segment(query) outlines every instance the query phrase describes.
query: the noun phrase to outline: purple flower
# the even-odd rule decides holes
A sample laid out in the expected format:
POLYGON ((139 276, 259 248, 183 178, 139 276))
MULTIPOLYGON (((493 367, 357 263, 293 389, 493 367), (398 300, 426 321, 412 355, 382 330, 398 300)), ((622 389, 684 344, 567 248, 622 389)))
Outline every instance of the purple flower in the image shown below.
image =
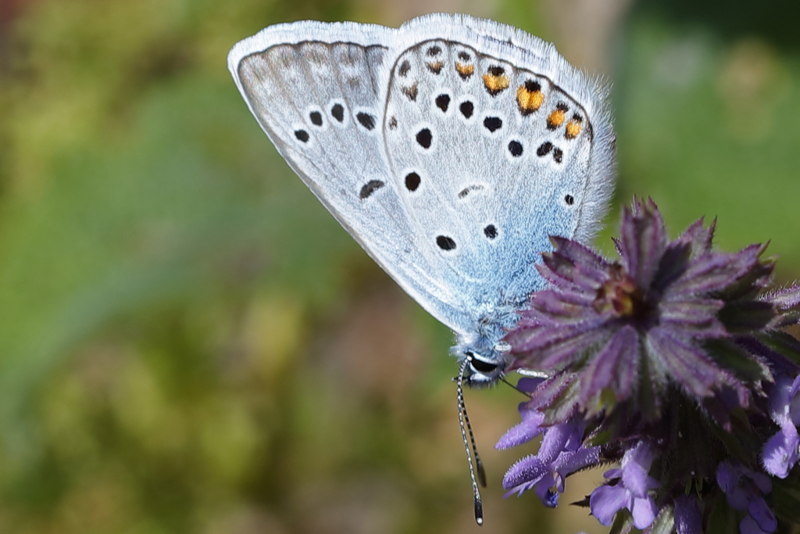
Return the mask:
POLYGON ((641 441, 637 445, 627 451, 622 459, 621 468, 608 470, 604 475, 608 482, 593 491, 589 500, 591 511, 601 524, 610 525, 618 511, 625 509, 629 510, 633 518, 633 523, 636 528, 643 529, 649 527, 655 519, 658 509, 652 495, 652 491, 659 486, 658 482, 648 475, 653 459, 653 449, 646 443, 641 441))
MULTIPOLYGON (((676 239, 669 242, 661 215, 652 201, 638 202, 624 212, 620 239, 615 242, 621 259, 612 263, 578 242, 554 236, 554 251, 543 255, 543 263, 537 269, 552 286, 533 295, 516 328, 507 335, 514 357, 512 368, 531 369, 549 374, 552 384, 542 384, 537 409, 561 405, 564 419, 579 411, 591 413, 613 409, 616 403, 632 400, 647 419, 657 418, 666 394, 675 386, 685 395, 702 403, 729 391, 739 406, 747 406, 752 396, 745 378, 755 382, 769 376, 765 363, 753 359, 738 343, 737 336, 765 327, 779 314, 778 306, 760 295, 770 279, 772 264, 759 259, 765 247, 755 244, 736 253, 716 252, 711 247, 714 225, 706 227, 698 220, 676 239), (742 376, 740 363, 749 360, 748 376, 742 376)), ((788 308, 795 304, 792 296, 782 296, 788 308)))
POLYGON ((686 534, 729 530, 727 522, 741 512, 740 533, 764 534, 794 521, 800 508, 800 475, 791 472, 800 459, 800 341, 779 329, 800 322, 800 286, 795 285, 776 291, 769 288, 774 263, 760 258, 765 247, 753 245, 733 254, 711 249, 714 226, 697 221, 675 240, 669 240, 660 215, 653 201, 638 201, 624 211, 617 251, 619 256, 615 262, 570 239, 553 237, 554 251, 543 255, 543 265, 537 267, 550 286, 533 294, 517 325, 506 336, 513 357, 509 370, 534 370, 547 378, 520 380, 520 388, 531 397, 519 407, 522 420, 497 443, 500 448, 516 446, 542 435, 539 451, 516 462, 504 477, 504 487, 517 495, 532 489, 547 506, 555 506, 570 474, 593 465, 620 463, 605 473, 605 481, 578 505, 588 506, 598 521, 619 531, 670 532, 686 534), (743 466, 764 466, 764 473, 743 466), (765 495, 777 503, 774 513, 765 495))
POLYGON ((728 503, 733 509, 746 512, 746 516, 740 523, 740 534, 758 534, 774 532, 777 528, 777 521, 772 511, 765 500, 764 495, 772 491, 772 485, 768 476, 751 470, 739 465, 724 461, 718 466, 716 480, 721 490, 725 493, 728 503))
POLYGON ((675 499, 674 510, 674 521, 675 529, 677 534, 702 534, 702 516, 699 504, 698 499, 685 495, 680 495, 675 499))
POLYGON ((770 416, 775 423, 780 426, 780 430, 767 441, 763 449, 762 458, 765 470, 769 473, 780 478, 786 478, 791 470, 797 462, 800 455, 800 436, 796 427, 800 422, 800 374, 792 381, 789 377, 783 376, 779 377, 772 389, 770 401, 770 416))
MULTIPOLYGON (((558 503, 558 495, 564 491, 566 477, 575 472, 597 464, 599 460, 599 447, 582 447, 583 432, 585 425, 581 420, 559 424, 548 427, 542 425, 544 418, 540 412, 530 408, 530 403, 524 403, 519 406, 522 422, 510 429, 496 444, 497 449, 504 449, 519 445, 543 434, 542 442, 537 454, 528 456, 515 463, 507 472, 503 480, 503 487, 509 491, 508 495, 515 493, 519 495, 532 488, 546 506, 555 507, 558 503)), ((524 391, 531 391, 537 381, 522 379, 519 387, 524 391)))

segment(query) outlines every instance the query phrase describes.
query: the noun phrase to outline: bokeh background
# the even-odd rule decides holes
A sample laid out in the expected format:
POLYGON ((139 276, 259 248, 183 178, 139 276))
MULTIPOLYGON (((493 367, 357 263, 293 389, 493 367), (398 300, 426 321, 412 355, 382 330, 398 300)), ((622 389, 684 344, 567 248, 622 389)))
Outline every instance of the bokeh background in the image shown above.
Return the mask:
MULTIPOLYGON (((249 115, 226 70, 226 54, 232 44, 271 23, 303 19, 354 20, 392 25, 429 11, 465 12, 516 25, 555 43, 568 60, 613 82, 620 174, 616 205, 598 242, 607 251, 620 209, 634 194, 652 196, 660 205, 674 235, 697 216, 719 217, 718 243, 728 250, 771 240, 769 252, 779 257, 778 279, 800 277, 797 204, 800 197, 800 44, 797 2, 598 0, 245 0, 1 0, 0 5, 0 532, 80 534, 414 533, 475 532, 466 467, 456 421, 450 334, 409 299, 371 262, 288 169, 249 115)), ((517 420, 518 393, 503 387, 468 393, 468 406, 491 482, 484 495, 487 523, 482 532, 602 532, 584 510, 572 506, 602 477, 599 471, 573 478, 558 510, 545 510, 533 495, 503 500, 500 479, 508 465, 534 448, 495 452, 493 442, 517 420)))

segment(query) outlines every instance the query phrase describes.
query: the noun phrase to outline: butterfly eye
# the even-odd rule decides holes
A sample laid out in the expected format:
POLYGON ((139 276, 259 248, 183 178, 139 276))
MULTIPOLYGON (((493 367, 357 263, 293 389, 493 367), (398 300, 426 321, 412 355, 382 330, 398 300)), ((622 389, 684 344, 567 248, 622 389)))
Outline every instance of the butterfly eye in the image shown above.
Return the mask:
POLYGON ((498 364, 487 361, 477 358, 473 355, 470 359, 470 366, 477 372, 484 374, 488 374, 492 373, 497 370, 498 364))
POLYGON ((485 359, 485 357, 467 348, 464 352, 464 354, 469 363, 469 364, 473 371, 482 374, 490 374, 496 371, 500 365, 493 361, 485 359))

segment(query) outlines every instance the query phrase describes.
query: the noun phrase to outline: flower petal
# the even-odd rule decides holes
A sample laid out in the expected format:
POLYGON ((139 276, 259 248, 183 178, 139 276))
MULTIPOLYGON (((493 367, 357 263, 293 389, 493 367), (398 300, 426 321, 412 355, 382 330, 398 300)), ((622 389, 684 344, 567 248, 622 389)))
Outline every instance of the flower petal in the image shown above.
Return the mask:
POLYGON ((781 310, 788 310, 800 306, 800 284, 796 284, 771 293, 766 300, 774 305, 781 310))
POLYGON ((762 245, 752 245, 736 253, 709 252, 694 260, 681 278, 670 286, 670 290, 676 293, 692 295, 707 294, 728 289, 745 276, 756 271, 760 274, 761 271, 759 257, 763 250, 762 245))
POLYGON ((739 530, 739 534, 768 534, 773 531, 764 531, 752 517, 748 515, 740 521, 739 530))
POLYGON ((633 518, 634 526, 639 529, 643 529, 649 527, 655 518, 657 510, 654 500, 648 497, 646 498, 633 498, 631 510, 633 518))
POLYGON ((593 345, 602 341, 608 335, 606 331, 600 327, 605 320, 585 324, 575 325, 571 327, 555 328, 520 329, 508 335, 505 339, 511 345, 514 358, 513 368, 528 368, 548 373, 565 368, 580 356, 582 352, 593 345))
POLYGON ((636 446, 626 452, 623 458, 622 465, 622 482, 626 489, 635 497, 640 498, 644 498, 649 491, 658 487, 658 483, 648 473, 654 457, 654 452, 651 446, 644 441, 640 441, 636 446))
POLYGON ((723 461, 717 466, 716 477, 717 484, 724 493, 729 495, 735 490, 738 482, 739 475, 733 465, 727 461, 723 461))
POLYGON ((679 237, 676 241, 690 244, 693 252, 694 257, 711 250, 714 235, 716 227, 716 219, 713 220, 708 227, 704 227, 704 219, 700 218, 690 225, 679 237))
POLYGON ((577 264, 570 258, 555 251, 542 254, 542 263, 536 267, 543 278, 555 286, 563 290, 594 291, 603 281, 598 282, 597 278, 605 279, 604 273, 598 272, 593 272, 577 264))
POLYGON ((789 424, 770 438, 765 444, 762 451, 762 461, 766 472, 772 475, 782 479, 786 478, 791 470, 797 462, 798 458, 798 447, 800 447, 800 439, 796 428, 793 424, 789 424))
POLYGON ((555 469, 562 477, 566 477, 573 473, 599 464, 601 448, 600 446, 587 447, 581 446, 576 451, 564 453, 560 456, 554 464, 555 469))
POLYGON ((543 430, 540 426, 544 419, 544 415, 540 412, 533 410, 521 410, 522 421, 507 431, 498 441, 495 446, 498 449, 507 449, 528 442, 543 432, 543 430))
POLYGON ((790 408, 794 389, 792 380, 787 376, 781 375, 776 380, 770 391, 770 416, 775 423, 781 426, 792 423, 792 419, 790 413, 790 408))
POLYGON ((758 525, 764 532, 774 532, 777 527, 777 521, 775 516, 769 506, 763 498, 751 499, 748 508, 749 515, 758 525))
MULTIPOLYGON (((577 386, 577 379, 575 373, 565 372, 559 372, 545 380, 541 384, 532 394, 529 402, 531 408, 542 411, 550 408, 559 401, 563 395, 567 395, 577 386)), ((572 414, 563 414, 565 418, 558 420, 554 420, 554 413, 545 413, 546 420, 549 424, 566 422, 572 414)))
POLYGON ((553 490, 556 484, 552 473, 550 471, 540 479, 533 487, 534 491, 544 505, 551 508, 555 508, 557 506, 559 493, 553 490))
POLYGON ((666 246, 655 275, 651 283, 651 288, 660 293, 665 293, 670 285, 683 276, 690 263, 690 259, 692 255, 691 243, 676 241, 670 243, 666 246))
POLYGON ((675 499, 674 514, 674 523, 677 534, 702 534, 702 516, 697 499, 686 495, 681 495, 675 499))
POLYGON ((646 338, 654 363, 662 365, 672 380, 685 390, 690 395, 700 397, 707 397, 713 394, 712 386, 725 384, 730 376, 716 366, 712 360, 699 348, 671 334, 666 328, 657 327, 650 330, 646 338))
POLYGON ((602 485, 594 490, 590 496, 590 506, 591 512, 602 525, 606 526, 610 525, 618 511, 627 507, 629 498, 628 493, 622 486, 614 486, 602 485))
POLYGON ((535 316, 543 323, 553 323, 557 325, 569 324, 593 318, 597 318, 598 314, 591 305, 593 301, 593 296, 581 293, 547 290, 543 290, 534 294, 529 304, 529 309, 523 312, 524 316, 535 316))
POLYGON ((548 466, 541 461, 536 455, 529 455, 515 462, 508 470, 504 476, 502 483, 504 489, 512 489, 527 483, 535 482, 544 474, 548 472, 548 466))
POLYGON ((718 319, 717 314, 724 306, 724 301, 716 299, 695 297, 691 298, 683 296, 677 298, 665 296, 660 306, 659 319, 661 323, 686 330, 688 335, 708 337, 722 337, 727 335, 726 329, 718 319))
POLYGON ((624 400, 630 396, 636 384, 639 366, 639 337, 635 328, 626 325, 616 332, 612 338, 591 359, 588 366, 581 373, 582 386, 581 391, 581 403, 586 403, 605 388, 611 386, 618 400, 624 400))
POLYGON ((574 439, 574 433, 581 433, 582 425, 573 423, 563 423, 552 426, 546 430, 540 447, 537 456, 546 464, 551 465, 565 449, 568 442, 574 439))
POLYGON ((667 243, 665 227, 661 216, 652 200, 634 203, 632 209, 625 209, 622 222, 620 243, 622 260, 627 271, 641 288, 649 287, 655 275, 667 243))
POLYGON ((594 290, 602 284, 608 277, 607 273, 609 265, 607 261, 579 242, 560 237, 550 237, 555 249, 551 252, 542 254, 542 261, 544 268, 539 270, 543 277, 558 287, 574 287, 586 290, 594 290))

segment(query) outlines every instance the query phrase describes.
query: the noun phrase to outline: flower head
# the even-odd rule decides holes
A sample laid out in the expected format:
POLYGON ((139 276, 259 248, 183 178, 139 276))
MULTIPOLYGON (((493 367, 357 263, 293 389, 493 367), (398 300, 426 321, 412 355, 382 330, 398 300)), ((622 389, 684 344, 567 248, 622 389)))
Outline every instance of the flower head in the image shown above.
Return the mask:
MULTIPOLYGON (((599 459, 600 447, 586 447, 582 445, 582 440, 585 424, 580 420, 547 427, 541 426, 544 418, 540 412, 530 408, 529 403, 522 403, 520 407, 522 422, 511 429, 500 439, 496 446, 500 449, 510 448, 531 440, 537 436, 543 434, 542 443, 537 454, 528 456, 515 463, 508 471, 503 480, 503 486, 511 494, 515 493, 520 495, 526 491, 533 489, 543 503, 549 507, 555 507, 558 503, 558 495, 564 491, 564 480, 570 475, 589 466, 595 465, 599 459)), ((523 390, 530 390, 538 381, 523 378, 519 387, 523 390)))
POLYGON ((780 329, 800 320, 800 285, 776 291, 769 288, 774 262, 761 258, 765 247, 755 244, 732 254, 712 249, 713 226, 697 221, 675 240, 669 240, 659 211, 652 201, 638 201, 624 211, 619 240, 615 241, 619 259, 611 261, 574 240, 553 237, 554 251, 543 255, 543 264, 537 267, 550 286, 533 294, 516 327, 506 335, 514 358, 510 369, 533 370, 547 378, 519 382, 531 398, 520 406, 522 422, 507 433, 497 446, 514 447, 542 434, 540 451, 519 461, 507 472, 503 486, 516 494, 533 489, 547 505, 554 506, 568 476, 587 467, 620 462, 605 473, 605 480, 583 503, 603 525, 614 523, 621 532, 633 527, 647 531, 698 534, 722 517, 739 521, 741 533, 773 532, 778 522, 767 497, 776 494, 800 507, 800 490, 786 491, 790 484, 800 485, 800 477, 790 473, 800 458, 800 342, 780 329), (762 464, 765 473, 753 469, 762 464))
POLYGON ((693 399, 714 399, 710 404, 725 402, 722 396, 731 391, 737 405, 746 406, 751 398, 747 383, 770 377, 765 362, 752 359, 736 344, 736 337, 764 328, 780 314, 774 305, 760 295, 770 279, 773 263, 759 259, 765 247, 755 244, 736 253, 717 252, 711 248, 714 225, 706 228, 699 220, 676 239, 669 242, 662 218, 653 201, 638 202, 624 212, 621 236, 616 242, 620 260, 611 262, 579 243, 563 238, 552 238, 555 250, 543 255, 543 264, 537 268, 552 287, 534 294, 517 327, 507 337, 515 354, 514 367, 547 372, 552 378, 541 387, 552 391, 542 408, 567 401, 567 411, 585 410, 590 412, 613 409, 616 403, 634 401, 643 417, 657 418, 668 390, 675 387, 693 399), (741 374, 740 361, 750 359, 746 377, 741 374))

